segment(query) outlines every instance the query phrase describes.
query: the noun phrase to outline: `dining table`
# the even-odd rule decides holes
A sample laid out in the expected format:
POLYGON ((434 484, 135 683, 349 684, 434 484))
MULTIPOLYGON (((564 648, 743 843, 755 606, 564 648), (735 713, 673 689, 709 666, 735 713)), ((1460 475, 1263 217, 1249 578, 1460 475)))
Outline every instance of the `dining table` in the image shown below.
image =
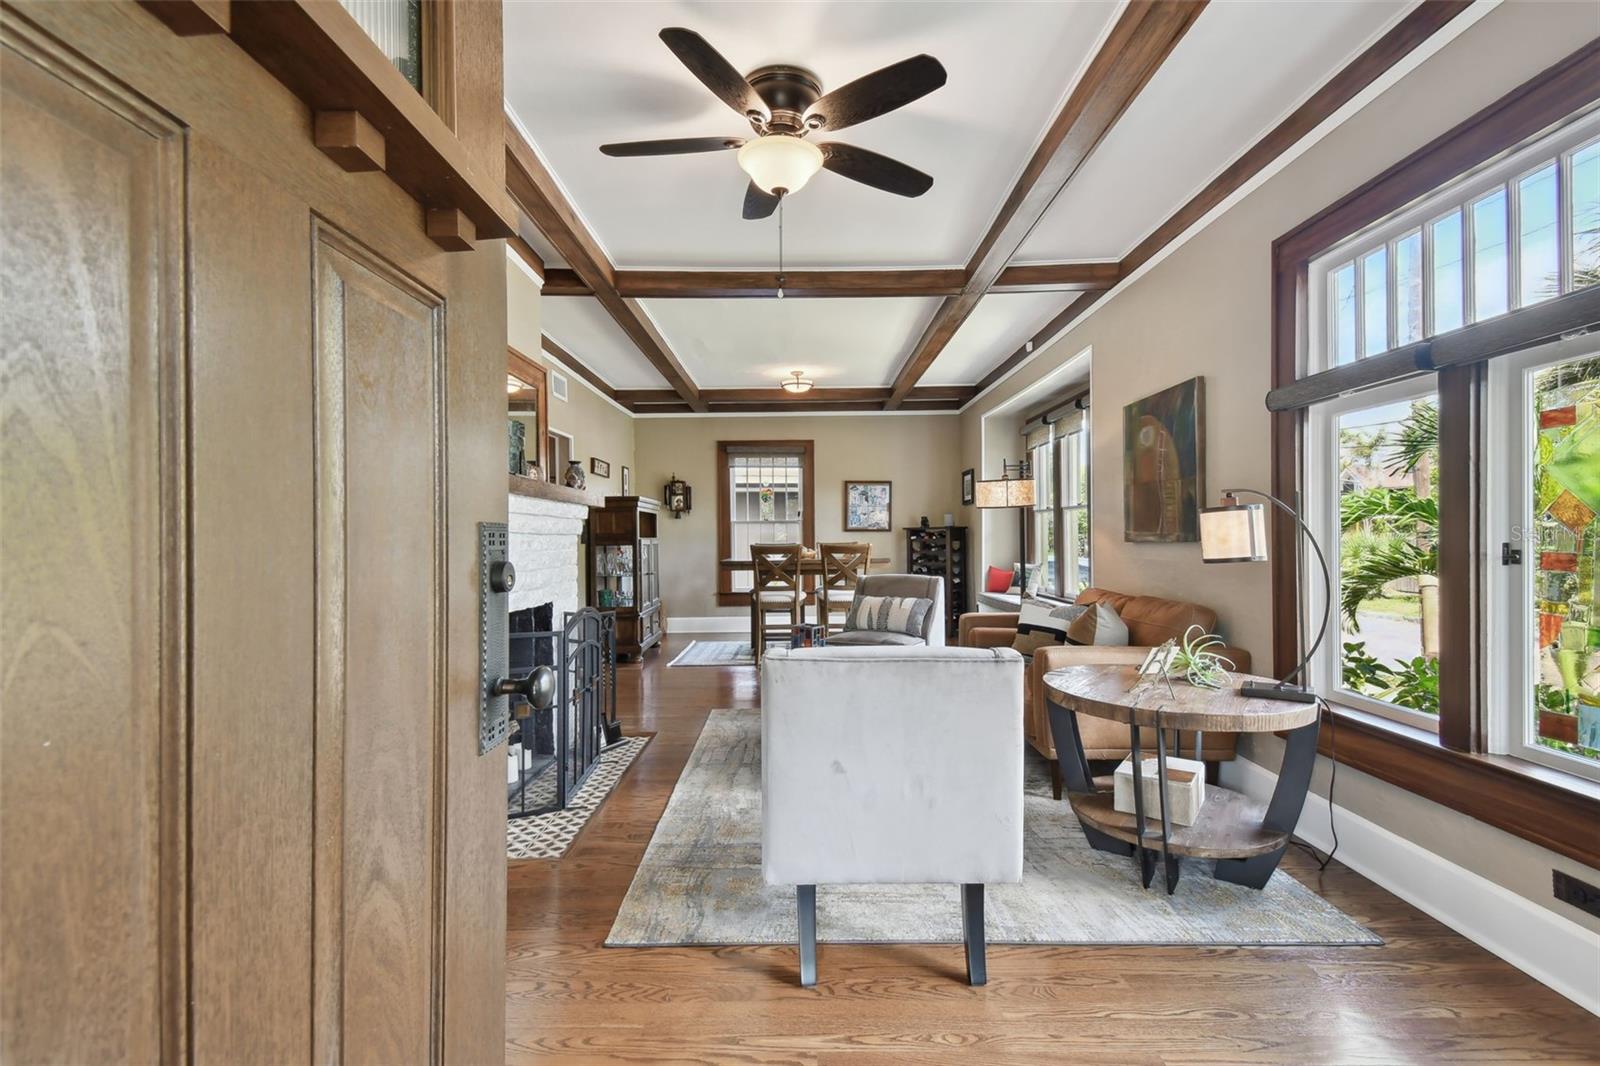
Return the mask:
MULTIPOLYGON (((801 576, 821 577, 823 573, 822 557, 820 553, 809 554, 801 557, 801 576)), ((729 572, 754 572, 754 560, 748 557, 743 558, 729 558, 721 560, 719 565, 721 570, 729 572)), ((892 560, 883 557, 869 557, 868 564, 869 568, 885 566, 892 560)), ((753 620, 752 625, 752 645, 758 639, 755 633, 755 625, 753 620)))

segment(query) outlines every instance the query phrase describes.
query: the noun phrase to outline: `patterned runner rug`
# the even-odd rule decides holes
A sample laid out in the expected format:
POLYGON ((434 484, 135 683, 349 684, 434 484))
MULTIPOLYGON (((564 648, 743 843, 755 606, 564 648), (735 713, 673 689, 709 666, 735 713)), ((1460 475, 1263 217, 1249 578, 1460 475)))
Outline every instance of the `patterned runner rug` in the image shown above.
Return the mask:
POLYGON ((750 641, 710 641, 694 640, 667 665, 672 667, 705 666, 756 665, 750 641))
MULTIPOLYGON (((1280 869, 1261 892, 1214 880, 1208 862, 1186 859, 1176 894, 1169 898, 1156 882, 1148 892, 1139 885, 1132 859, 1091 850, 1067 804, 1051 799, 1047 764, 1030 757, 1026 785, 1023 882, 987 887, 985 906, 986 929, 991 943, 1083 945, 1376 945, 1378 937, 1280 869)), ((719 945, 793 943, 797 937, 793 888, 763 884, 761 869, 760 710, 713 710, 655 832, 608 937, 607 946, 719 945)), ((954 885, 824 886, 818 888, 818 936, 824 942, 960 942, 959 897, 954 885)))

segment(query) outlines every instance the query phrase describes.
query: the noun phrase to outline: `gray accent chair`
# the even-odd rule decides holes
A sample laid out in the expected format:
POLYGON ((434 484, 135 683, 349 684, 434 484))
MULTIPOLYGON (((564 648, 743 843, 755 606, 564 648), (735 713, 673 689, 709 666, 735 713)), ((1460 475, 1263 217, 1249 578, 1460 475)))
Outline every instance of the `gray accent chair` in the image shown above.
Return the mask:
POLYGON ((855 590, 855 597, 913 597, 931 599, 933 604, 927 619, 925 636, 919 637, 900 633, 845 629, 827 636, 827 646, 851 647, 882 646, 946 646, 945 591, 943 577, 907 574, 869 574, 862 577, 855 590))

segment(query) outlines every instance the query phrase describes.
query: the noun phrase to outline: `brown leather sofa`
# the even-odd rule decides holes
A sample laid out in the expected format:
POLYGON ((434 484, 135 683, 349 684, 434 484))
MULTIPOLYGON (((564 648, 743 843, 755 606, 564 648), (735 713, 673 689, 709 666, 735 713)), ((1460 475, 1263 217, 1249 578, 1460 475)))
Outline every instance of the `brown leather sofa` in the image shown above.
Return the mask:
MULTIPOLYGON (((1030 745, 1051 761, 1056 797, 1060 798, 1061 785, 1042 682, 1045 673, 1071 665, 1132 663, 1137 666, 1151 648, 1183 635, 1190 626, 1199 625, 1207 634, 1216 631, 1216 612, 1200 605, 1151 596, 1137 596, 1089 587, 1075 598, 1079 605, 1107 601, 1129 628, 1129 646, 1051 646, 1037 651, 1025 673, 1024 703, 1025 735, 1030 745)), ((1018 613, 974 613, 959 618, 959 644, 965 647, 1007 647, 1015 640, 1018 613)), ((1126 725, 1086 715, 1077 720, 1087 759, 1120 761, 1129 754, 1129 733, 1126 725)), ((1207 731, 1202 737, 1202 757, 1208 764, 1234 758, 1237 734, 1207 731)), ((1237 672, 1248 673, 1252 667, 1249 653, 1242 649, 1226 646, 1214 649, 1232 661, 1237 672)), ((1179 738, 1183 754, 1192 758, 1194 734, 1186 733, 1179 738)), ((1141 744, 1154 744, 1153 730, 1141 734, 1141 744)))

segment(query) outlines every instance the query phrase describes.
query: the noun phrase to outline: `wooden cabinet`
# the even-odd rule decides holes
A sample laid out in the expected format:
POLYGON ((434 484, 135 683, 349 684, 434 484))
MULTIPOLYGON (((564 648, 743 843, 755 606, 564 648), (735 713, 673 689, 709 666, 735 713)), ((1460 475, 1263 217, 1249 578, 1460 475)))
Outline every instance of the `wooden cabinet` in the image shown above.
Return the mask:
POLYGON ((608 496, 603 506, 590 509, 587 566, 590 607, 616 612, 617 654, 637 657, 660 642, 663 632, 660 590, 659 504, 652 499, 635 496, 608 496))
POLYGON ((907 568, 910 573, 944 577, 945 582, 947 636, 956 636, 960 616, 969 610, 967 566, 969 552, 966 526, 905 527, 907 568))

